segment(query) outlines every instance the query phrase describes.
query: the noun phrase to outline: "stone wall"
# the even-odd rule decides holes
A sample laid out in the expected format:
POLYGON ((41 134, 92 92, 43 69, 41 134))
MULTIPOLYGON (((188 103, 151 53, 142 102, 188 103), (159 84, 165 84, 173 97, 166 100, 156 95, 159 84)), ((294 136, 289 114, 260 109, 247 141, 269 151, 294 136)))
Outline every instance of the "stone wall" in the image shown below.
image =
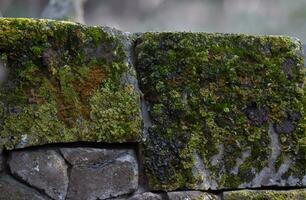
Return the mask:
POLYGON ((46 20, 22 19, 4 19, 0 20, 1 85, 0 90, 1 115, 0 122, 0 199, 8 200, 35 199, 71 200, 126 199, 225 199, 306 199, 306 127, 305 68, 301 44, 297 39, 284 36, 256 36, 237 34, 226 34, 174 32, 127 34, 107 27, 88 27, 75 23, 46 20))

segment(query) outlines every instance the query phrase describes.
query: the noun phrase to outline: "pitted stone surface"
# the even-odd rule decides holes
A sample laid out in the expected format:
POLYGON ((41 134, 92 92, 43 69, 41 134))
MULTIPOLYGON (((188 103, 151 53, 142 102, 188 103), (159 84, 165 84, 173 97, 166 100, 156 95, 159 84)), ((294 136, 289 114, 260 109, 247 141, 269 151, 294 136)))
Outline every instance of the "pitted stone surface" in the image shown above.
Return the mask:
POLYGON ((149 192, 145 192, 145 193, 135 195, 132 197, 127 199, 130 200, 162 200, 162 198, 160 194, 157 194, 149 192))
POLYGON ((66 194, 68 187, 68 181, 67 166, 63 158, 54 150, 36 150, 34 151, 21 151, 11 152, 9 157, 8 162, 9 167, 12 174, 25 182, 33 187, 43 191, 54 200, 65 200, 66 194))
POLYGON ((218 196, 211 194, 203 192, 197 191, 181 191, 179 192, 168 192, 167 195, 169 200, 200 200, 198 199, 205 200, 220 200, 220 198, 218 196))
POLYGON ((302 200, 306 199, 306 189, 299 189, 297 190, 288 190, 284 191, 274 190, 244 190, 234 191, 224 192, 223 195, 223 199, 226 200, 242 200, 246 199, 251 200, 289 200, 302 200))
POLYGON ((1 176, 0 179, 0 199, 3 200, 51 200, 48 198, 43 196, 33 189, 26 186, 20 183, 8 176, 1 176))
POLYGON ((176 190, 182 188, 197 190, 215 190, 235 188, 255 188, 263 186, 306 186, 306 148, 305 99, 306 89, 304 60, 302 56, 301 44, 297 39, 284 36, 254 36, 239 34, 223 34, 168 32, 140 34, 136 42, 135 53, 137 60, 136 68, 139 75, 139 82, 140 88, 143 93, 142 108, 144 119, 144 163, 151 190, 176 190))
POLYGON ((128 150, 122 149, 108 149, 90 148, 81 147, 77 148, 61 148, 60 150, 62 154, 66 161, 68 161, 71 165, 75 166, 88 165, 102 165, 109 162, 113 161, 121 155, 128 152, 128 150))
MULTIPOLYGON (((111 162, 101 163, 97 162, 93 163, 90 160, 88 164, 82 161, 81 165, 76 165, 72 166, 70 177, 70 182, 68 191, 67 196, 67 200, 81 200, 85 199, 88 200, 105 199, 118 196, 123 195, 129 194, 135 191, 138 187, 138 166, 135 154, 131 152, 122 155, 111 162)), ((91 151, 91 153, 96 154, 96 152, 91 151)))

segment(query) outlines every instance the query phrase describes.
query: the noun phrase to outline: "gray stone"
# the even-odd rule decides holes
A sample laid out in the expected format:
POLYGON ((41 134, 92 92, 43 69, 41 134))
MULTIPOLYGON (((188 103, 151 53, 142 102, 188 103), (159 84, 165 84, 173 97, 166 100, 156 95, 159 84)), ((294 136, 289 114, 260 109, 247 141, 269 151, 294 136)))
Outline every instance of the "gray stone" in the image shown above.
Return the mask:
POLYGON ((144 192, 146 193, 137 194, 127 199, 130 200, 162 200, 162 198, 160 194, 156 194, 149 192, 144 192))
POLYGON ((138 168, 136 156, 132 153, 128 153, 121 156, 109 163, 103 164, 97 164, 93 165, 91 164, 78 166, 78 165, 72 167, 70 177, 70 182, 68 191, 67 196, 67 200, 89 200, 104 199, 129 194, 133 192, 137 189, 138 185, 138 168))
POLYGON ((49 198, 43 196, 33 189, 26 186, 20 183, 8 176, 2 176, 4 177, 0 177, 0 199, 3 200, 49 200, 49 198))
POLYGON ((105 162, 110 162, 110 161, 115 159, 121 155, 127 152, 127 150, 117 149, 108 149, 88 148, 62 148, 60 150, 64 158, 72 165, 79 165, 77 166, 84 165, 92 165, 101 164, 105 162))
POLYGON ((220 198, 218 196, 204 192, 196 191, 181 191, 179 192, 168 192, 167 195, 169 200, 219 200, 220 198))
POLYGON ((67 166, 64 160, 56 151, 52 150, 36 150, 34 151, 20 151, 12 152, 9 157, 8 162, 11 171, 13 175, 21 179, 30 185, 36 188, 45 192, 49 196, 53 199, 57 200, 61 200, 65 199, 66 194, 68 186, 68 181, 67 166))

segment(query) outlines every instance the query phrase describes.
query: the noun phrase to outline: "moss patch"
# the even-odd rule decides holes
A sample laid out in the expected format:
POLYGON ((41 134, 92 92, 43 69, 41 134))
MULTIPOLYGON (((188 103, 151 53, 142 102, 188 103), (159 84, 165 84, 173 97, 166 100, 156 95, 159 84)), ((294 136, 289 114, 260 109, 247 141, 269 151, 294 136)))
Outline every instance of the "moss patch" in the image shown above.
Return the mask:
POLYGON ((1 120, 0 134, 7 149, 51 143, 81 141, 89 141, 115 143, 120 142, 138 141, 140 137, 139 95, 132 84, 123 82, 123 77, 127 75, 133 76, 133 70, 128 62, 128 55, 126 51, 126 43, 130 42, 127 37, 115 30, 107 30, 102 27, 88 27, 75 23, 46 20, 22 19, 9 19, 1 18, 0 23, 0 54, 8 73, 5 81, 1 82, 0 99, 3 109, 1 120))
POLYGON ((305 161, 306 145, 305 90, 302 86, 305 81, 305 72, 303 60, 300 54, 300 44, 289 37, 273 36, 253 36, 234 34, 177 33, 144 33, 138 38, 136 47, 137 65, 141 89, 148 104, 152 125, 147 131, 147 138, 145 144, 145 168, 152 188, 158 190, 162 189, 169 190, 181 188, 198 189, 213 189, 247 187, 253 187, 251 182, 264 167, 269 167, 276 172, 281 165, 282 157, 292 158, 292 167, 287 171, 288 175, 285 179, 291 176, 298 181, 294 185, 302 185, 302 180, 305 175, 305 161), (280 152, 276 159, 271 156, 275 150, 271 145, 271 136, 269 129, 276 133, 279 144, 280 152), (240 164, 238 158, 242 159, 243 154, 249 150, 249 155, 245 156, 240 164), (195 169, 201 170, 198 174, 195 169))
POLYGON ((306 190, 304 189, 301 189, 297 190, 279 191, 267 190, 257 191, 247 190, 224 192, 223 199, 226 200, 235 200, 239 199, 244 200, 286 200, 288 199, 293 200, 297 200, 306 199, 306 190))

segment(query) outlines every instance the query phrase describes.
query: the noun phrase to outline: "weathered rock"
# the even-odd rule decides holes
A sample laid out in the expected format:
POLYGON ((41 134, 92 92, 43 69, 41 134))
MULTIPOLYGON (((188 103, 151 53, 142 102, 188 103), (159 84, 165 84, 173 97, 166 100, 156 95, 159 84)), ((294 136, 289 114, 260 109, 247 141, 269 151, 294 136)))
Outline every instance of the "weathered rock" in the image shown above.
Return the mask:
POLYGON ((16 181, 10 177, 8 176, 3 176, 1 177, 0 178, 0 199, 3 200, 49 200, 49 198, 43 196, 39 193, 33 189, 26 186, 16 181))
MULTIPOLYGON (((146 193, 137 194, 129 198, 121 198, 123 200, 123 199, 134 200, 162 200, 162 196, 159 194, 148 192, 144 192, 146 193)), ((120 198, 118 198, 118 200, 120 200, 120 198)))
POLYGON ((280 36, 253 36, 233 34, 177 33, 144 33, 139 36, 136 42, 135 54, 137 58, 137 69, 139 76, 140 88, 144 95, 142 110, 144 118, 144 131, 145 141, 144 148, 146 173, 152 190, 174 190, 180 188, 193 189, 203 189, 248 188, 266 186, 306 186, 306 155, 305 92, 305 71, 300 44, 296 39, 280 36))
POLYGON ((83 165, 84 163, 80 166, 77 165, 72 167, 70 177, 70 182, 68 191, 67 196, 67 200, 82 200, 84 199, 89 200, 104 199, 132 193, 137 189, 138 185, 138 168, 137 161, 135 155, 129 153, 121 156, 109 163, 103 164, 93 164, 83 165))
POLYGON ((220 198, 218 196, 211 194, 203 192, 197 191, 183 191, 179 192, 168 192, 167 195, 169 200, 219 200, 220 198))
POLYGON ((242 200, 246 199, 251 200, 290 200, 301 200, 306 199, 306 189, 300 189, 296 190, 277 191, 273 190, 244 190, 234 191, 224 192, 223 195, 223 199, 226 200, 237 200, 241 199, 242 200))
POLYGON ((129 37, 119 31, 104 27, 90 27, 70 22, 63 22, 48 20, 20 19, 10 19, 0 18, 0 56, 7 70, 6 80, 1 84, 0 91, 1 116, 0 120, 1 128, 0 135, 7 149, 12 149, 44 144, 83 141, 115 143, 124 142, 134 142, 139 140, 141 136, 141 127, 139 101, 139 95, 133 82, 125 80, 136 80, 136 74, 131 64, 129 56, 131 43, 129 37))
POLYGON ((81 147, 79 148, 61 148, 60 150, 66 161, 68 161, 71 165, 75 166, 75 165, 79 166, 84 165, 102 165, 106 163, 110 162, 114 160, 123 154, 128 152, 128 150, 122 149, 109 149, 89 148, 85 148, 81 147))
POLYGON ((63 158, 54 150, 37 150, 33 151, 19 151, 13 152, 9 155, 8 164, 13 175, 21 179, 30 185, 36 188, 45 192, 49 196, 53 199, 58 200, 64 200, 66 195, 69 181, 67 171, 67 166, 63 158))

